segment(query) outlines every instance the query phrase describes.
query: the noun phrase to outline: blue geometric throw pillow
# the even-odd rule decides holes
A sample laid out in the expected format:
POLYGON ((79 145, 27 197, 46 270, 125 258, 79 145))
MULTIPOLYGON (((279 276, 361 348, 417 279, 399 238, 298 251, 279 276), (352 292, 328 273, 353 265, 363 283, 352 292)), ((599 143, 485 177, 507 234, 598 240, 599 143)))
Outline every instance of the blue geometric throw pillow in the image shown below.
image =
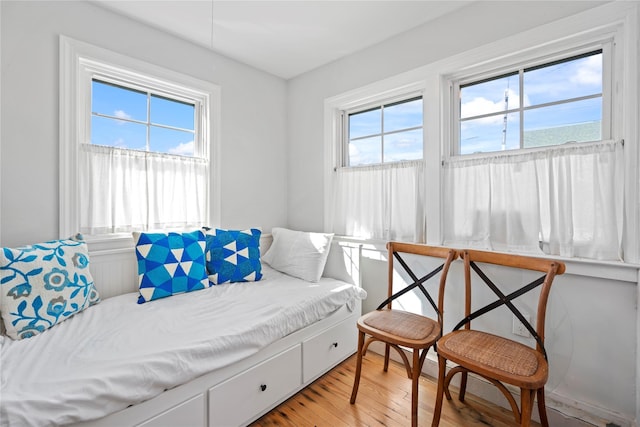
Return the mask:
POLYGON ((259 281, 262 277, 260 255, 260 242, 261 230, 253 228, 244 230, 229 230, 215 229, 207 231, 207 238, 206 263, 210 282, 215 285, 230 282, 236 282, 259 281))
POLYGON ((94 285, 89 266, 89 256, 86 243, 82 239, 82 235, 79 234, 69 239, 56 240, 17 248, 3 248, 0 257, 0 309, 7 334, 14 339, 20 339, 32 337, 61 322, 90 306, 100 301, 99 294, 94 285))
POLYGON ((206 240, 203 232, 198 230, 193 232, 179 233, 175 232, 161 233, 133 233, 138 263, 139 289, 139 304, 153 300, 181 293, 204 289, 210 286, 208 280, 205 264, 205 254, 206 240))

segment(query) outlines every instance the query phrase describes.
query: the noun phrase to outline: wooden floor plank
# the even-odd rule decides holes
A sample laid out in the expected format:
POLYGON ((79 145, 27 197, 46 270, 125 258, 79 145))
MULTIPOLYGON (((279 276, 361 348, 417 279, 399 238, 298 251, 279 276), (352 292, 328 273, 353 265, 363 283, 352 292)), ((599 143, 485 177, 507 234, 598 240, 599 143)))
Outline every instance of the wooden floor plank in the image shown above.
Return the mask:
MULTIPOLYGON (((382 371, 383 357, 373 352, 368 352, 363 361, 362 374, 356 404, 349 403, 355 370, 355 355, 349 358, 307 387, 253 423, 251 427, 279 426, 284 427, 367 427, 372 426, 403 427, 411 424, 410 412, 411 404, 411 382, 406 375, 406 371, 402 365, 392 361, 387 372, 382 371)), ((444 402, 440 427, 510 427, 517 426, 511 412, 476 397, 468 393, 464 403, 458 401, 453 389, 453 400, 444 402)), ((435 402, 436 384, 434 379, 424 376, 420 379, 419 392, 419 410, 418 417, 420 426, 430 426, 435 402)), ((531 423, 533 427, 540 426, 536 423, 531 423)))

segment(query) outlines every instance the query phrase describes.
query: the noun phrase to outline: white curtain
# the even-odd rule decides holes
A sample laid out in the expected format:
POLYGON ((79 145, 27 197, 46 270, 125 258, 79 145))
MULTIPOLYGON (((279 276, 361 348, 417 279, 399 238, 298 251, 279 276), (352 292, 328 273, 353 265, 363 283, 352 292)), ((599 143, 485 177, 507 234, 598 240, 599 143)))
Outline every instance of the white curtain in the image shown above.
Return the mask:
POLYGON ((390 240, 401 240, 415 242, 424 242, 425 221, 424 214, 424 162, 420 160, 377 165, 337 169, 335 178, 333 212, 333 229, 335 233, 357 237, 390 240))
POLYGON ((444 244, 457 246, 520 252, 538 253, 603 260, 622 260, 623 192, 624 173, 623 142, 607 142, 551 148, 525 153, 499 153, 492 156, 468 159, 461 157, 451 159, 444 164, 444 244))
POLYGON ((199 227, 206 223, 207 215, 206 205, 207 201, 208 163, 204 159, 130 150, 87 144, 82 144, 79 152, 80 224, 81 232, 88 234, 99 234, 142 230, 199 227))

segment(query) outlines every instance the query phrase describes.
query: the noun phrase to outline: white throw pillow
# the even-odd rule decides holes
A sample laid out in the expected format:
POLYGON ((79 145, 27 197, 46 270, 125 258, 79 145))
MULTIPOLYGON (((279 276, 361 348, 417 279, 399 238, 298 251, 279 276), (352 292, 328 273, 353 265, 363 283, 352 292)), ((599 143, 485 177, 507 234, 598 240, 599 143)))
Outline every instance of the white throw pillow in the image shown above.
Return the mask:
POLYGON ((273 241, 267 252, 263 255, 262 260, 266 262, 273 268, 286 274, 297 277, 310 282, 318 282, 324 269, 334 233, 320 233, 296 231, 282 228, 272 228, 273 241))

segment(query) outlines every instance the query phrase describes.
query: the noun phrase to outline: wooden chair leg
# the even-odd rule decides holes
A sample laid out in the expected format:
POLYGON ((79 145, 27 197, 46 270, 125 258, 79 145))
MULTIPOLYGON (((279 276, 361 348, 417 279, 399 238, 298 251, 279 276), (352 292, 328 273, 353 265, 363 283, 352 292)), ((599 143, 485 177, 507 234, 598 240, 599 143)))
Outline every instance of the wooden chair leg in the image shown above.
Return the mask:
POLYGON ((355 402, 359 386, 362 364, 362 360, 364 343, 365 333, 359 331, 358 338, 358 347, 356 363, 356 370, 354 378, 354 382, 351 396, 350 401, 351 404, 354 404, 355 402))
POLYGON ((544 391, 544 387, 537 390, 537 399, 539 415, 540 419, 540 423, 542 427, 549 427, 549 424, 546 411, 546 407, 544 391))
POLYGON ((436 402, 434 407, 434 411, 432 421, 432 427, 438 427, 441 415, 442 406, 443 402, 445 377, 446 377, 446 360, 442 356, 438 355, 438 379, 436 397, 436 402))
POLYGON ((412 423, 412 427, 418 427, 418 397, 419 381, 421 370, 420 357, 420 353, 419 349, 414 349, 413 352, 412 375, 412 408, 411 413, 412 423))
POLYGON ((466 391, 467 380, 468 376, 468 372, 465 370, 461 372, 461 377, 459 393, 459 400, 460 402, 464 402, 466 391))
POLYGON ((383 367, 384 372, 387 372, 388 370, 390 355, 390 346, 387 342, 385 345, 384 365, 384 369, 383 367))
POLYGON ((521 389, 521 418, 520 427, 529 427, 531 419, 533 403, 533 400, 535 396, 535 390, 521 389))

